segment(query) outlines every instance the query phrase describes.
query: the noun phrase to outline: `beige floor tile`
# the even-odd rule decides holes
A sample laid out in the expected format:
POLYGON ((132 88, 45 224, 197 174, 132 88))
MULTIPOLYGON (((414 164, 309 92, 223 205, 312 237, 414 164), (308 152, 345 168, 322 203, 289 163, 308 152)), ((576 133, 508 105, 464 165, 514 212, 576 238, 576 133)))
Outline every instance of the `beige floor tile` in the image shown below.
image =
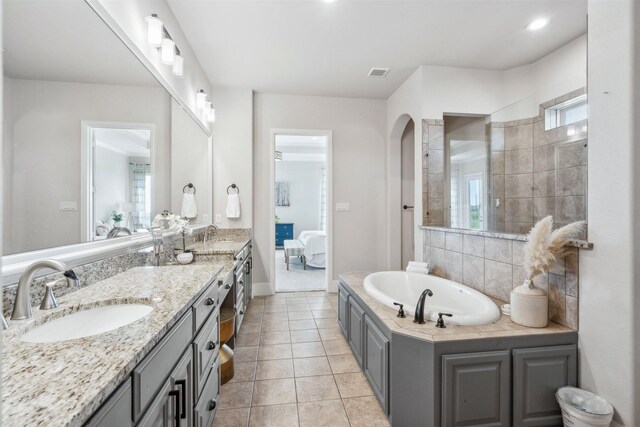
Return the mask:
POLYGON ((243 322, 241 326, 240 333, 240 334, 249 333, 253 333, 260 332, 262 324, 260 323, 251 323, 243 322))
POLYGON ((349 422, 341 400, 330 400, 328 401, 304 402, 298 404, 298 414, 301 427, 349 427, 349 422))
POLYGON ((262 324, 262 332, 273 332, 288 331, 289 329, 289 323, 285 321, 274 321, 272 322, 266 322, 262 324))
POLYGON ((328 356, 328 360, 331 367, 332 372, 335 374, 349 373, 360 372, 360 367, 357 362, 355 358, 352 354, 344 354, 342 355, 334 355, 328 356))
POLYGON ((390 425, 379 403, 375 397, 370 396, 368 397, 362 397, 346 399, 342 400, 352 427, 389 427, 390 425))
POLYGON ((290 332, 290 338, 292 343, 305 342, 320 341, 320 337, 316 329, 310 329, 308 330, 298 330, 290 332))
MULTIPOLYGON (((260 345, 286 344, 291 342, 290 334, 288 330, 284 331, 268 332, 263 332, 260 339, 260 345)), ((286 324, 288 325, 288 321, 286 324)))
POLYGON ((323 341, 334 340, 342 339, 342 335, 338 327, 334 326, 333 328, 323 329, 318 329, 318 331, 323 341))
POLYGON ((291 404, 252 407, 251 410, 249 424, 250 427, 298 427, 298 420, 297 405, 293 403, 291 404))
POLYGON ((325 355, 325 352, 321 342, 310 342, 306 343, 292 343, 292 354, 294 358, 314 357, 323 356, 325 355))
POLYGON ((236 340, 236 346, 238 347, 255 346, 259 344, 260 340, 260 332, 247 332, 249 333, 240 332, 236 340))
POLYGON ((337 314, 335 310, 331 309, 332 310, 312 310, 313 317, 316 319, 326 319, 328 318, 333 319, 337 319, 337 314))
POLYGON ((299 304, 308 304, 307 298, 305 297, 301 297, 297 295, 296 295, 292 297, 287 297, 287 306, 289 306, 299 304))
POLYGON ((279 312, 286 311, 286 304, 287 303, 284 302, 277 304, 269 304, 264 306, 263 314, 272 313, 277 313, 279 312))
POLYGON ((251 407, 252 402, 253 382, 240 382, 236 383, 229 383, 225 384, 221 387, 220 398, 220 409, 241 408, 251 407))
POLYGON ((248 361, 253 361, 257 360, 259 346, 251 346, 249 347, 237 347, 234 351, 234 358, 235 362, 248 361))
POLYGON ((306 377, 296 378, 295 381, 298 402, 308 402, 313 401, 338 399, 340 395, 333 376, 331 374, 326 376, 306 377))
POLYGON ((343 339, 339 339, 335 340, 322 341, 325 351, 327 355, 336 355, 353 354, 347 342, 343 339))
POLYGON ((265 313, 263 316, 263 322, 276 321, 287 321, 288 317, 287 312, 276 312, 272 313, 265 313))
POLYGON ((229 382, 231 383, 238 382, 255 381, 256 365, 256 361, 246 361, 248 362, 240 361, 234 361, 234 376, 229 382))
POLYGON ((309 306, 311 310, 326 310, 333 309, 333 308, 330 303, 326 300, 324 301, 320 302, 311 302, 310 301, 309 306))
POLYGON ((358 373, 335 374, 335 380, 339 389, 341 397, 344 398, 367 396, 374 395, 364 375, 358 372, 358 373))
POLYGON ((337 319, 330 318, 328 319, 315 319, 315 321, 317 328, 322 329, 334 328, 338 325, 337 320, 337 319))
POLYGON ((296 377, 301 377, 325 375, 332 373, 327 358, 323 356, 324 357, 314 357, 293 359, 294 365, 294 372, 296 377))
POLYGON ((213 427, 248 427, 250 408, 238 408, 236 409, 219 409, 216 413, 214 420, 213 427))
POLYGON ((324 303, 324 302, 328 303, 330 301, 324 296, 317 296, 313 297, 311 296, 307 296, 306 300, 307 298, 308 303, 324 303))
POLYGON ((288 359, 292 358, 291 344, 276 344, 274 345, 260 345, 258 353, 258 360, 267 360, 284 359, 288 359))
POLYGON ((258 361, 256 369, 255 378, 257 380, 275 379, 290 378, 294 377, 293 363, 292 359, 282 359, 280 360, 270 360, 258 361))
POLYGON ((287 312, 309 311, 311 311, 309 304, 305 303, 300 303, 294 304, 288 303, 287 306, 287 312))
POLYGON ((304 311, 300 311, 302 312, 292 312, 288 313, 288 318, 290 321, 293 320, 297 320, 314 319, 313 314, 309 311, 310 312, 304 311))
POLYGON ((304 320, 290 320, 289 323, 289 329, 293 331, 296 330, 305 330, 316 329, 317 327, 314 320, 312 319, 306 319, 304 320))
POLYGON ((277 405, 287 403, 296 403, 296 386, 293 378, 289 378, 285 379, 261 380, 254 383, 253 401, 252 406, 277 405))

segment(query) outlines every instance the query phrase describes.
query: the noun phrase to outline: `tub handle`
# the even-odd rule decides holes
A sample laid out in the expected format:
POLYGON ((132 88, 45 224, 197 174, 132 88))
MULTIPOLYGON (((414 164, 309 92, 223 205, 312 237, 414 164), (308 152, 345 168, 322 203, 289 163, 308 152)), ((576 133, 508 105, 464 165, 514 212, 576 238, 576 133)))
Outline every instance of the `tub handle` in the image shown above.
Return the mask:
POLYGON ((396 302, 392 303, 397 306, 399 306, 399 311, 398 309, 397 317, 401 318, 405 318, 406 317, 405 313, 403 309, 403 304, 396 302))
POLYGON ((436 323, 436 327, 439 328, 446 328, 446 326, 445 324, 442 316, 452 317, 453 315, 449 313, 438 313, 438 318, 436 323))

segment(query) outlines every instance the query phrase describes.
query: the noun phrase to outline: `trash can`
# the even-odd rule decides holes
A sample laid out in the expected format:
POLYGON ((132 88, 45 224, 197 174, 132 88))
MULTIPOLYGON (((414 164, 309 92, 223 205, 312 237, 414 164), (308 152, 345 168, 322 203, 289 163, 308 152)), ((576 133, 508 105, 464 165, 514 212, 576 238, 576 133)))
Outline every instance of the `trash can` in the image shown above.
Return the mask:
POLYGON ((573 387, 567 386, 559 389, 556 393, 556 398, 560 406, 562 412, 563 422, 565 427, 601 427, 610 425, 613 415, 614 410, 611 404, 597 395, 588 391, 573 387))

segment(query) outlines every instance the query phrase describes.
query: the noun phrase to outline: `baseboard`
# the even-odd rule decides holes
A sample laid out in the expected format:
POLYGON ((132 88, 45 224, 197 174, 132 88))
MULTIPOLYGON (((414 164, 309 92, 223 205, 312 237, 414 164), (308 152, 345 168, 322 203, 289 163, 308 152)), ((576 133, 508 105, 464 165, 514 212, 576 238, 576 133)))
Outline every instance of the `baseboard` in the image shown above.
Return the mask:
POLYGON ((252 286, 252 292, 253 296, 268 296, 273 295, 273 293, 271 289, 270 283, 253 283, 252 286))

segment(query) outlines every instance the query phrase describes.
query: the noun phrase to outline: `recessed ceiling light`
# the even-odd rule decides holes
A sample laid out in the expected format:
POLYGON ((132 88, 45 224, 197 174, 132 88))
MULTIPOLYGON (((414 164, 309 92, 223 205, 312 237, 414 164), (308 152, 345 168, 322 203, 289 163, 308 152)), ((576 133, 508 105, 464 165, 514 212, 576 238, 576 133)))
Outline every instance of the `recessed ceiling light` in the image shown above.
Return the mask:
POLYGON ((541 18, 533 21, 528 24, 526 28, 531 31, 535 31, 543 28, 548 25, 549 21, 547 18, 541 18))

